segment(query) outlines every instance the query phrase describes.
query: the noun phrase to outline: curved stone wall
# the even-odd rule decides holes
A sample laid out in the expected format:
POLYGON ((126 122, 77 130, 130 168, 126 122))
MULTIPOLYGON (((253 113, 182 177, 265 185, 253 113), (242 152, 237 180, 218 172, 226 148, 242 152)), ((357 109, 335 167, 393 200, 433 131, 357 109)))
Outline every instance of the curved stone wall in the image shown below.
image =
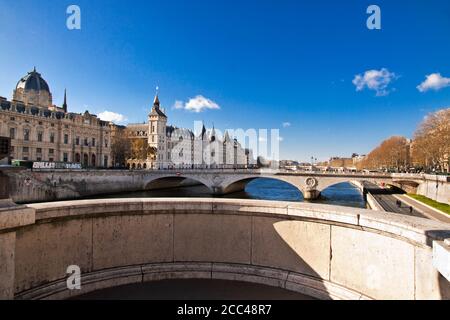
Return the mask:
POLYGON ((450 238, 450 226, 429 220, 367 210, 315 204, 233 199, 213 199, 171 198, 167 199, 117 199, 72 201, 36 204, 17 208, 22 214, 15 214, 13 209, 0 210, 0 257, 7 267, 0 267, 0 297, 22 299, 53 299, 66 298, 102 288, 161 279, 196 278, 248 281, 286 288, 322 299, 450 299, 450 283, 433 267, 432 242, 450 238), (82 271, 81 290, 68 290, 66 284, 68 265, 78 265, 82 271))

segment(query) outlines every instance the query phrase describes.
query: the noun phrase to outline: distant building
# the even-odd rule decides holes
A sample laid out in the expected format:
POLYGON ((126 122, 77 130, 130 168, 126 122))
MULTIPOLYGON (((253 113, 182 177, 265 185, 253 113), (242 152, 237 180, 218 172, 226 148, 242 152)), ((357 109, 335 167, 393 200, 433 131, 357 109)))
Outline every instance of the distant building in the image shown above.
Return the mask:
POLYGON ((352 161, 355 166, 366 158, 366 155, 362 155, 354 154, 352 156, 352 161))
POLYGON ((51 92, 47 83, 38 72, 34 69, 18 81, 13 93, 13 99, 10 101, 0 96, 0 135, 11 138, 11 155, 12 159, 58 162, 69 162, 80 163, 87 167, 107 167, 111 165, 111 128, 113 124, 99 119, 87 111, 83 114, 79 114, 68 112, 67 97, 64 93, 64 101, 61 107, 54 105, 51 92))
POLYGON ((11 139, 10 155, 12 159, 37 161, 81 163, 85 167, 101 167, 122 166, 124 161, 127 167, 134 169, 205 168, 245 168, 256 163, 251 150, 243 148, 240 143, 226 132, 222 138, 217 135, 215 129, 208 130, 203 126, 202 131, 194 135, 191 130, 168 125, 166 115, 160 104, 158 95, 156 95, 146 124, 130 124, 126 127, 114 125, 110 122, 101 120, 87 111, 82 114, 69 112, 66 93, 61 107, 54 105, 51 91, 47 83, 35 69, 19 80, 13 92, 13 99, 10 101, 0 96, 0 135, 11 139), (127 139, 138 140, 141 151, 139 156, 119 161, 113 153, 111 146, 114 139, 123 133, 125 131, 127 139))
POLYGON ((184 169, 209 168, 247 168, 249 164, 253 164, 257 161, 253 159, 253 155, 251 150, 243 148, 240 143, 236 139, 229 136, 226 131, 223 138, 218 136, 214 127, 208 130, 203 126, 201 132, 195 134, 191 130, 184 128, 180 128, 167 124, 168 118, 164 111, 161 107, 158 94, 155 97, 151 110, 148 116, 148 122, 139 124, 129 124, 127 127, 128 137, 133 140, 140 139, 147 143, 148 149, 146 156, 137 158, 131 158, 127 160, 127 166, 132 169, 173 169, 177 168, 184 169))
POLYGON ((339 168, 344 168, 353 167, 353 159, 351 158, 333 157, 329 159, 329 165, 330 167, 339 168))

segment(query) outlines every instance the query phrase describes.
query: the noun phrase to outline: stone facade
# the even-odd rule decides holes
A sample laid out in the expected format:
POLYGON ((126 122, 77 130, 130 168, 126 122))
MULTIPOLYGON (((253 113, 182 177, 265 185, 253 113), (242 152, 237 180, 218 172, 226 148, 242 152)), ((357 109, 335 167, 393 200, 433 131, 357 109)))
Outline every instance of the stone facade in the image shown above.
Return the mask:
POLYGON ((201 132, 195 133, 188 129, 175 127, 167 124, 167 117, 163 109, 161 109, 158 95, 156 94, 152 108, 148 116, 148 122, 141 124, 129 124, 127 128, 129 139, 142 139, 146 140, 149 148, 147 158, 139 159, 133 158, 127 160, 127 166, 132 169, 195 169, 218 168, 246 168, 256 163, 250 150, 243 148, 240 143, 226 132, 223 138, 218 136, 214 128, 207 130, 203 125, 201 132))
POLYGON ((0 136, 11 137, 11 157, 14 159, 39 161, 80 163, 85 167, 111 167, 111 130, 114 125, 109 122, 103 121, 87 111, 83 114, 78 114, 67 111, 67 105, 66 94, 62 107, 53 105, 52 95, 46 82, 35 69, 19 81, 13 93, 13 98, 11 102, 0 96, 0 136))

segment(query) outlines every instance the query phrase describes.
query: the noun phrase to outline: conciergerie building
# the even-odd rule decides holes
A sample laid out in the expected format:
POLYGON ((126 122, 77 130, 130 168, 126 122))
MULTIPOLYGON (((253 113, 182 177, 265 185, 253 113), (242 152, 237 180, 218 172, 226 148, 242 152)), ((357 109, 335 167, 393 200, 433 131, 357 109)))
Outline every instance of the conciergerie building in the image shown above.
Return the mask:
POLYGON ((168 117, 160 106, 158 94, 156 94, 152 107, 148 115, 148 123, 130 124, 126 127, 117 126, 111 122, 102 120, 87 111, 83 114, 68 112, 66 91, 61 107, 54 105, 49 85, 38 72, 34 69, 18 81, 11 101, 0 96, 0 136, 11 137, 11 158, 20 160, 79 163, 86 167, 110 167, 123 165, 114 161, 115 157, 111 147, 114 138, 121 130, 130 141, 143 140, 139 147, 148 150, 144 154, 140 153, 138 157, 134 154, 130 155, 125 164, 129 169, 169 169, 178 168, 182 169, 207 168, 244 168, 256 163, 251 150, 243 148, 240 143, 226 132, 223 138, 217 134, 215 129, 207 129, 203 126, 201 132, 194 134, 191 130, 180 128, 167 124, 168 117))
POLYGON ((140 124, 129 124, 126 129, 127 135, 132 140, 143 140, 148 147, 146 155, 141 155, 137 158, 132 156, 126 162, 127 167, 133 169, 189 169, 246 168, 256 164, 252 151, 243 147, 236 138, 232 138, 226 131, 223 137, 213 129, 206 129, 204 125, 197 133, 185 128, 179 128, 175 126, 167 124, 168 118, 160 104, 158 92, 154 99, 153 105, 148 116, 148 122, 140 124))
POLYGON ((12 101, 0 96, 0 136, 11 137, 11 157, 14 159, 40 161, 81 163, 86 167, 111 167, 111 132, 114 128, 114 124, 101 120, 87 111, 83 114, 77 114, 68 111, 67 98, 65 92, 62 107, 54 105, 51 92, 49 86, 42 76, 34 69, 19 80, 13 92, 12 101))

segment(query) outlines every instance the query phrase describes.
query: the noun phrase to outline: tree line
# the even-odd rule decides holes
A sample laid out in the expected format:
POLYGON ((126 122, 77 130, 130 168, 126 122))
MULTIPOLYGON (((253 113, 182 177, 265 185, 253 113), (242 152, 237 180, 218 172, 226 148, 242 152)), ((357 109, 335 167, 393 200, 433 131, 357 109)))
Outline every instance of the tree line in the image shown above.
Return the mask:
POLYGON ((449 172, 450 158, 450 107, 428 114, 416 129, 413 139, 411 140, 401 136, 393 136, 385 140, 365 157, 358 165, 359 169, 393 170, 398 171, 449 172))

